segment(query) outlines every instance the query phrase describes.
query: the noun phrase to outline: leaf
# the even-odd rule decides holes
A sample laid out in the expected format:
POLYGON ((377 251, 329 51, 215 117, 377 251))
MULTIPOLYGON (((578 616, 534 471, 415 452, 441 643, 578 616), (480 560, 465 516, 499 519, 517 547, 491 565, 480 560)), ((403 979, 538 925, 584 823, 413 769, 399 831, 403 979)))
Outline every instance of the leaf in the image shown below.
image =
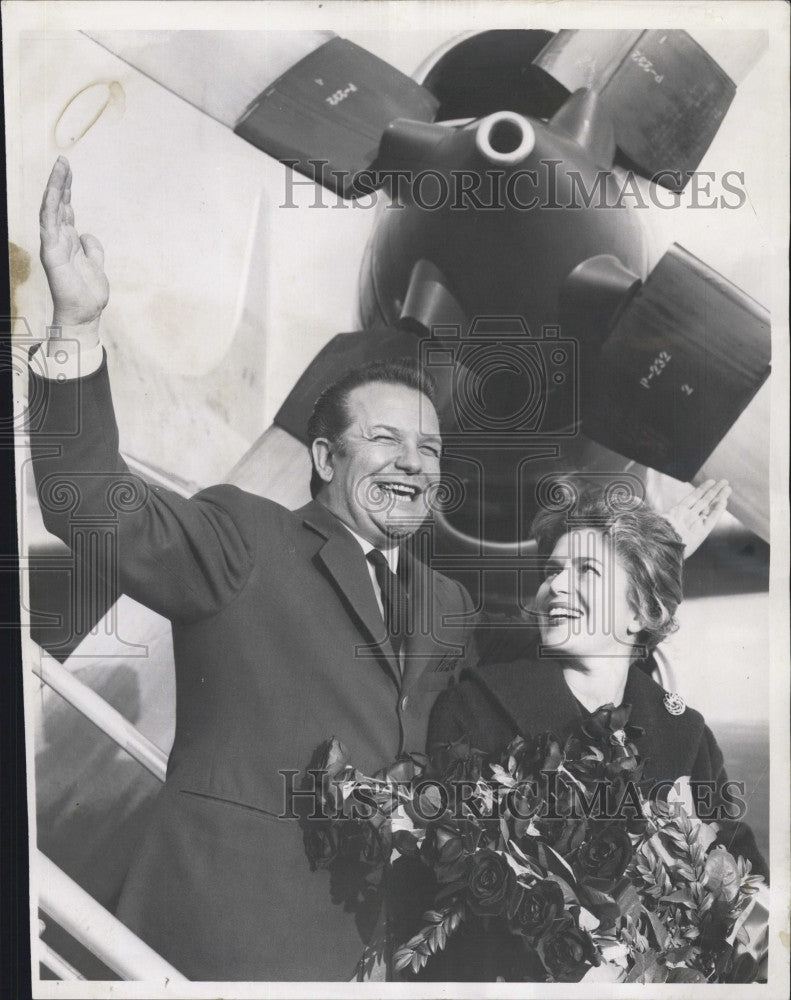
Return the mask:
POLYGON ((401 829, 393 831, 393 847, 400 855, 407 856, 413 856, 417 854, 418 850, 418 838, 412 833, 407 830, 401 829))
POLYGON ((636 921, 638 918, 643 908, 638 894, 634 886, 627 881, 614 895, 615 900, 619 908, 621 915, 630 917, 636 921))
POLYGON ((740 926, 736 934, 736 939, 742 944, 746 946, 750 945, 750 937, 744 926, 740 926))
POLYGON ((687 889, 678 889, 662 897, 662 902, 672 902, 691 907, 695 906, 694 900, 687 889))
POLYGON ((686 945, 668 950, 666 956, 667 962, 682 964, 688 961, 695 953, 695 946, 692 944, 686 944, 686 945))
POLYGON ((558 861, 568 873, 571 877, 572 883, 576 881, 571 867, 565 859, 556 851, 548 845, 542 845, 546 847, 546 851, 558 861))
POLYGON ((556 882, 560 887, 563 893, 564 904, 568 907, 570 905, 574 905, 579 903, 578 897, 573 889, 564 879, 552 872, 546 873, 546 879, 556 882))
POLYGON ((725 849, 714 849, 706 859, 703 883, 707 889, 717 896, 731 903, 735 898, 739 890, 740 879, 737 865, 733 857, 725 849))
POLYGON ((495 764, 491 766, 493 778, 501 784, 507 787, 513 787, 516 783, 515 779, 502 766, 495 764))
POLYGON ((625 976, 625 970, 612 963, 606 962, 602 962, 597 966, 591 966, 579 982, 583 984, 588 983, 615 983, 623 981, 625 976))
POLYGON ((611 904, 615 906, 615 900, 611 895, 595 888, 585 883, 580 886, 580 895, 584 897, 590 904, 598 906, 611 904))
POLYGON ((669 969, 666 983, 707 983, 706 977, 699 971, 695 969, 687 967, 678 967, 669 969))
POLYGON ((584 907, 580 907, 580 909, 577 920, 580 929, 591 932, 597 930, 600 925, 600 920, 584 907))
POLYGON ((435 896, 435 902, 438 903, 443 902, 455 896, 463 890, 463 883, 456 881, 449 883, 439 890, 435 896))
POLYGON ((537 869, 535 862, 531 859, 521 850, 516 842, 511 840, 508 845, 510 851, 514 857, 528 867, 533 872, 543 877, 543 872, 537 869))
POLYGON ((662 965, 656 952, 650 950, 635 955, 635 964, 628 974, 625 981, 631 983, 662 983, 666 981, 668 973, 666 966, 662 965))
POLYGON ((413 956, 413 952, 409 949, 405 947, 399 949, 395 952, 393 961, 395 971, 400 971, 407 967, 412 962, 413 956))
POLYGON ((520 864, 509 852, 504 852, 504 856, 509 866, 518 877, 528 875, 528 876, 533 874, 533 869, 520 864))
POLYGON ((648 919, 660 950, 663 951, 667 948, 670 940, 669 935, 664 925, 659 919, 656 914, 649 910, 643 909, 648 919))
POLYGON ((688 882, 696 882, 696 877, 694 872, 690 866, 683 862, 678 862, 675 869, 675 873, 688 882))

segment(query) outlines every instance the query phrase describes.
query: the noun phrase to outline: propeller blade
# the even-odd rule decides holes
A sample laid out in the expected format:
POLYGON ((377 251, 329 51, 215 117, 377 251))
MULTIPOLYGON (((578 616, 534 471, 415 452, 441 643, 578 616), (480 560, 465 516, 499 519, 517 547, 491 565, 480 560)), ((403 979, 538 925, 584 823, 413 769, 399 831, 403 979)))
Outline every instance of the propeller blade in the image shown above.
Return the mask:
POLYGON ((345 198, 369 194, 381 183, 369 177, 362 188, 355 187, 355 177, 375 164, 382 135, 390 122, 400 117, 429 123, 434 117, 439 103, 431 93, 392 66, 358 46, 329 32, 107 32, 90 34, 94 40, 189 103, 231 129, 244 140, 345 198))
MULTIPOLYGON (((670 190, 681 191, 707 151, 735 95, 736 85, 712 57, 685 30, 561 30, 536 57, 535 64, 573 93, 582 87, 597 91, 614 124, 620 162, 670 190)), ((749 43, 751 32, 740 35, 749 43)))
POLYGON ((734 285, 678 245, 671 246, 637 292, 630 289, 631 298, 623 308, 590 373, 584 394, 583 429, 590 438, 640 463, 684 481, 691 480, 744 411, 769 375, 771 350, 769 316, 766 310, 734 285))
POLYGON ((290 68, 335 37, 334 33, 326 31, 254 31, 146 30, 140 31, 85 31, 87 36, 134 68, 215 120, 233 129, 247 107, 270 85, 290 68))

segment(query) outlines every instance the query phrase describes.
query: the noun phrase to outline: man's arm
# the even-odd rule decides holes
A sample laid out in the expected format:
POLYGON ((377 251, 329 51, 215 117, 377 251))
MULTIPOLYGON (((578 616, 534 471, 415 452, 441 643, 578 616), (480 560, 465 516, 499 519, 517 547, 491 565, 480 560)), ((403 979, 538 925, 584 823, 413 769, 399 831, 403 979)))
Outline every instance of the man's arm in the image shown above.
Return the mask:
POLYGON ((53 328, 30 372, 31 398, 39 399, 41 417, 31 434, 34 474, 45 527, 76 550, 92 546, 97 558, 94 570, 124 592, 171 619, 186 620, 214 613, 235 596, 251 574, 260 509, 252 510, 254 499, 231 486, 213 487, 189 501, 160 487, 151 487, 129 471, 120 454, 107 370, 99 340, 99 320, 109 297, 109 285, 104 272, 102 247, 94 237, 76 233, 71 202, 71 170, 62 156, 54 165, 41 206, 41 257, 53 297, 53 328), (59 327, 64 337, 52 335, 59 327))
POLYGON ((53 317, 51 331, 60 331, 60 335, 50 336, 43 348, 45 358, 52 358, 60 350, 73 362, 68 375, 87 374, 101 364, 101 348, 99 340, 100 317, 109 299, 109 283, 104 271, 104 251, 97 238, 89 234, 79 235, 74 224, 75 218, 71 200, 72 173, 68 161, 62 156, 55 161, 43 196, 40 213, 40 258, 45 270, 53 300, 53 317), (75 366, 81 357, 84 366, 79 373, 75 366))

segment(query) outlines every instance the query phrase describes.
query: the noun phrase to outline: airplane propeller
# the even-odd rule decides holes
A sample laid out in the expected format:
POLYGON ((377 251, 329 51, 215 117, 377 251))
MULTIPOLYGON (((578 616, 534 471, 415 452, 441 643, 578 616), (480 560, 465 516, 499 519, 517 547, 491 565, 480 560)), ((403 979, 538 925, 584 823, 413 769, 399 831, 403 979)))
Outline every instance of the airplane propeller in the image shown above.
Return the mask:
MULTIPOLYGON (((461 442, 448 467, 473 489, 467 465, 489 483, 484 533, 503 542, 519 529, 502 490, 524 457, 514 456, 521 432, 537 457, 516 504, 535 505, 534 484, 550 467, 622 469, 633 462, 681 479, 723 474, 734 482, 733 508, 749 528, 768 538, 768 490, 751 475, 740 506, 739 455, 762 433, 748 406, 770 373, 769 316, 761 306, 681 247, 673 246, 651 270, 641 214, 624 199, 657 186, 677 194, 686 188, 735 97, 736 84, 695 38, 682 30, 491 31, 472 35, 445 49, 416 82, 364 49, 330 33, 102 32, 89 37, 267 153, 344 198, 363 198, 382 188, 399 208, 381 208, 361 269, 360 324, 385 329, 381 335, 336 337, 308 368, 315 392, 336 370, 331 356, 361 360, 391 349, 424 356, 429 343, 443 342, 453 369, 510 357, 501 371, 455 373, 446 390, 445 424, 466 434, 467 453, 461 442), (476 384, 482 428, 461 427, 455 390, 463 381, 476 384), (493 317, 511 317, 512 330, 484 329, 493 317), (499 196, 503 210, 481 208, 499 196), (716 453, 716 471, 705 463, 716 453)), ((309 403, 297 385, 275 420, 277 427, 302 440, 309 403)), ((264 463, 255 447, 234 472, 249 484, 264 463)), ((480 530, 476 514, 460 530, 480 530)))

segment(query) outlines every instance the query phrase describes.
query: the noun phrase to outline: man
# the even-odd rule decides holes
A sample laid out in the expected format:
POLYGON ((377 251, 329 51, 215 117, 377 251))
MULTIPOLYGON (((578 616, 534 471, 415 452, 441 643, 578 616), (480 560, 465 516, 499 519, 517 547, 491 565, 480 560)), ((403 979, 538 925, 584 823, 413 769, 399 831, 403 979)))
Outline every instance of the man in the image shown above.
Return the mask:
POLYGON ((406 750, 423 750, 432 701, 476 655, 463 621, 472 617, 472 601, 462 586, 406 556, 397 543, 413 536, 428 513, 430 494, 439 477, 441 437, 430 385, 413 365, 378 363, 345 376, 319 399, 310 423, 314 501, 296 512, 228 485, 213 487, 187 500, 131 476, 121 457, 98 324, 109 295, 100 243, 74 229, 69 164, 59 157, 50 176, 41 211, 41 256, 54 301, 53 326, 63 333, 42 348, 44 374, 30 376, 45 417, 32 442, 38 493, 47 528, 68 542, 71 516, 115 525, 119 588, 172 621, 177 690, 176 730, 166 782, 148 832, 131 866, 119 907, 121 919, 188 977, 197 980, 349 980, 377 917, 375 911, 348 912, 327 871, 311 873, 296 820, 284 818, 288 782, 280 772, 304 769, 318 744, 333 735, 343 740, 358 768, 370 774, 406 750), (58 435, 78 419, 79 435, 58 435), (70 345, 79 345, 79 372, 70 345))
POLYGON ((58 503, 59 487, 73 485, 81 518, 114 518, 118 549, 117 570, 120 590, 172 620, 177 686, 176 732, 165 784, 150 828, 132 865, 121 899, 119 917, 187 976, 195 980, 349 980, 365 947, 353 915, 334 902, 326 872, 311 872, 297 821, 283 818, 287 780, 278 772, 306 768, 317 745, 335 734, 346 744, 356 765, 370 774, 406 750, 423 750, 429 707, 472 652, 463 625, 452 621, 472 613, 472 603, 463 586, 408 559, 409 607, 422 610, 412 629, 391 620, 397 611, 399 539, 411 535, 427 515, 432 485, 438 481, 441 440, 429 383, 409 364, 381 363, 347 375, 319 400, 311 424, 315 500, 296 513, 225 484, 187 500, 131 477, 120 456, 106 367, 99 342, 99 320, 109 294, 99 242, 74 230, 68 163, 61 157, 53 168, 41 212, 42 258, 54 300, 53 324, 63 335, 42 347, 50 379, 34 377, 34 392, 45 394, 45 423, 33 441, 37 486, 47 528, 68 542, 71 512, 58 503), (56 375, 71 364, 68 340, 80 344, 80 378, 58 381, 56 375), (77 438, 57 437, 59 428, 70 426, 79 406, 81 433, 77 438), (45 446, 49 438, 63 447, 55 459, 45 446), (366 558, 374 548, 383 554, 379 562, 366 558), (121 483, 128 489, 125 499, 112 489, 121 483))

